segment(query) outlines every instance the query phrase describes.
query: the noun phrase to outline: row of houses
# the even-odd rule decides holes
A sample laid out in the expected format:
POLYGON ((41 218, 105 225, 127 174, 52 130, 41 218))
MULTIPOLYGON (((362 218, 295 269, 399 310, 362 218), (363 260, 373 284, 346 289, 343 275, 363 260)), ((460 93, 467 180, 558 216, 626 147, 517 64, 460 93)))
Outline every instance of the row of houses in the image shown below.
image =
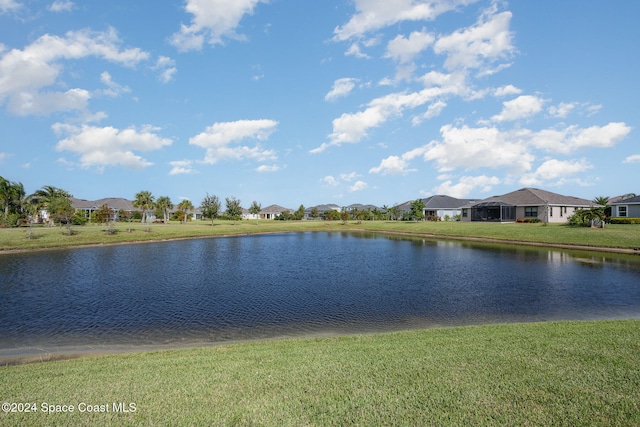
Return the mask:
MULTIPOLYGON (((567 196, 534 188, 523 188, 512 192, 483 199, 460 199, 445 195, 435 195, 422 199, 424 206, 423 212, 426 217, 450 218, 459 217, 461 221, 513 222, 519 219, 538 219, 545 222, 564 222, 579 209, 588 209, 595 204, 591 201, 571 196, 567 196)), ((106 198, 93 201, 72 198, 72 206, 77 210, 84 210, 88 215, 105 205, 116 211, 132 212, 140 209, 135 208, 132 201, 122 198, 106 198)), ((625 218, 640 217, 640 196, 623 199, 619 197, 610 199, 611 216, 625 218)), ((345 209, 350 211, 377 210, 386 213, 382 208, 371 205, 356 204, 343 207, 333 204, 325 204, 305 209, 305 219, 312 219, 314 211, 321 214, 329 210, 341 211, 345 209)), ((256 215, 243 208, 243 219, 264 220, 272 220, 285 212, 292 212, 296 210, 274 204, 264 208, 256 215)), ((409 212, 414 199, 398 205, 400 212, 409 212)), ((196 208, 192 215, 193 220, 203 219, 200 210, 196 208)))

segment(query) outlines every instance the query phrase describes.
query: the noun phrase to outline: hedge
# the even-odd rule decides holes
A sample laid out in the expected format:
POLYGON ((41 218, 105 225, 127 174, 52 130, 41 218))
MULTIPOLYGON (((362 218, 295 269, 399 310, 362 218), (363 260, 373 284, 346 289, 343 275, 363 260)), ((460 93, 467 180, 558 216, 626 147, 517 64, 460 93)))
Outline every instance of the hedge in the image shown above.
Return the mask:
POLYGON ((617 217, 615 218, 611 218, 609 219, 609 223, 614 224, 640 224, 640 218, 621 218, 617 217))

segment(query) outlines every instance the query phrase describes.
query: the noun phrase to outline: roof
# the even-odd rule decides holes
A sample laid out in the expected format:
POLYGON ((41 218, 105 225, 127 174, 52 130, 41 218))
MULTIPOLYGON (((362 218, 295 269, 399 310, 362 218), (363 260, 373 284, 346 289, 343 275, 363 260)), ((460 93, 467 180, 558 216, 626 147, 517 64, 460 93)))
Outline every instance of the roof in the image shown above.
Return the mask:
POLYGON ((324 212, 330 210, 340 211, 341 207, 337 205, 333 204, 322 204, 309 208, 305 209, 305 212, 309 211, 309 212, 315 207, 318 211, 319 212, 324 212))
POLYGON ((283 207, 275 204, 274 204, 261 209, 260 213, 262 214, 271 213, 281 213, 287 211, 293 211, 292 209, 286 208, 283 207))
POLYGON ((110 208, 117 210, 130 211, 134 211, 139 210, 133 206, 133 202, 127 199, 121 198, 104 198, 93 201, 89 200, 73 198, 74 197, 70 198, 72 205, 73 209, 98 209, 104 205, 106 205, 110 208))
MULTIPOLYGON (((430 210, 458 209, 468 204, 468 203, 477 201, 477 199, 460 199, 445 195, 435 195, 421 199, 425 206, 425 209, 430 210)), ((412 203, 416 200, 410 200, 399 205, 400 209, 404 211, 410 211, 412 203)))
POLYGON ((571 196, 567 196, 543 190, 532 188, 524 188, 499 196, 495 196, 468 204, 464 207, 469 207, 476 206, 481 204, 486 206, 486 203, 499 202, 515 206, 535 206, 548 205, 565 206, 588 207, 593 205, 592 201, 571 196))
POLYGON ((630 198, 619 200, 609 204, 614 205, 633 204, 640 203, 640 196, 636 196, 630 198))

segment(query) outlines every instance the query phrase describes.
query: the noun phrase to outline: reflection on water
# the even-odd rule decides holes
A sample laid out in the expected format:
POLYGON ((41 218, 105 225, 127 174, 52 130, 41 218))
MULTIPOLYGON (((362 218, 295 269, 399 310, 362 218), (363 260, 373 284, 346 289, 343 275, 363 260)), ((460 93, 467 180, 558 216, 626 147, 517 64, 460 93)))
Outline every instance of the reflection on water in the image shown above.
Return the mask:
POLYGON ((147 244, 87 248, 0 256, 0 355, 77 346, 107 346, 174 345, 289 336, 378 331, 437 326, 560 319, 622 318, 640 316, 640 260, 636 257, 608 256, 524 247, 464 243, 333 232, 329 233, 306 233, 189 240, 147 244))

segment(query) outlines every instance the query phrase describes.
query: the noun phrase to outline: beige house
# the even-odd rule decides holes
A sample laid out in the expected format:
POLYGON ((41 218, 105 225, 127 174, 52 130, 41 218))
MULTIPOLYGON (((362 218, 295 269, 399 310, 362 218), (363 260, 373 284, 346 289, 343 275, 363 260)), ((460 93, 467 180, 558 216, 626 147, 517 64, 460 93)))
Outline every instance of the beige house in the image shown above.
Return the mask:
POLYGON ((578 209, 589 208, 593 205, 592 201, 571 196, 566 196, 543 190, 532 188, 523 188, 513 192, 469 203, 461 207, 461 221, 514 222, 518 220, 533 220, 537 219, 543 222, 559 223, 564 222, 578 209))

